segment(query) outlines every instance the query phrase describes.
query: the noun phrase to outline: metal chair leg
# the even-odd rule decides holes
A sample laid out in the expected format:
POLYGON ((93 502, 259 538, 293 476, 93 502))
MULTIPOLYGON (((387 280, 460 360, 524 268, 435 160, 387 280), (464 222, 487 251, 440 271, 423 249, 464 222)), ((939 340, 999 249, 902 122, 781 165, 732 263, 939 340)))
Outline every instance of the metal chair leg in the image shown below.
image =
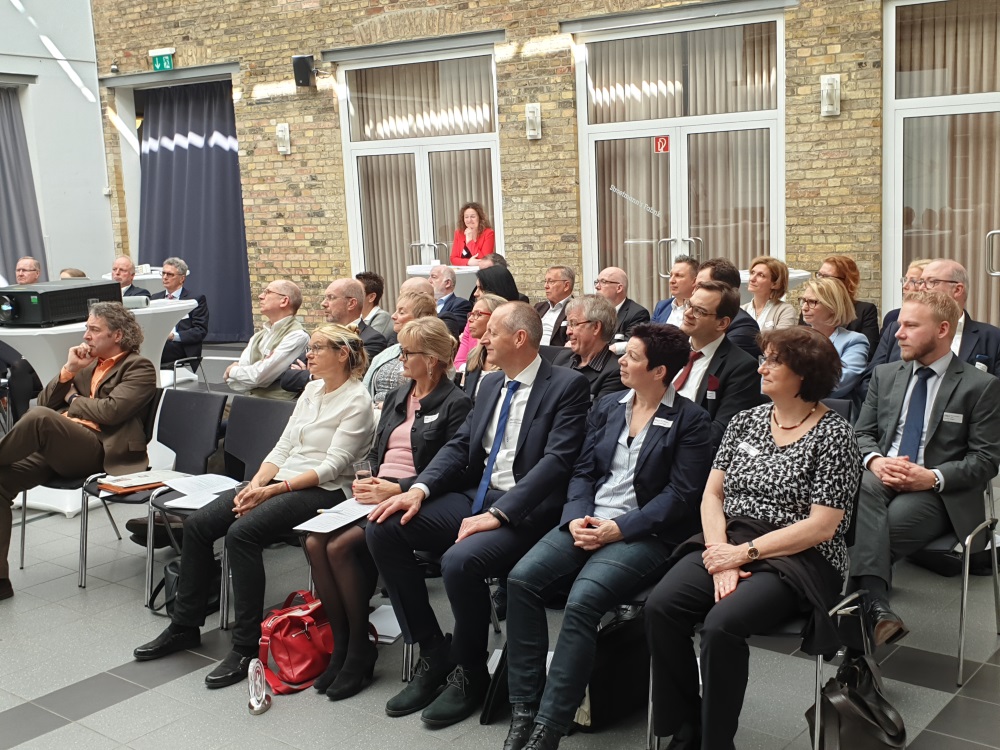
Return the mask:
POLYGON ((86 484, 81 490, 81 513, 79 541, 80 547, 78 567, 79 565, 78 587, 82 588, 86 588, 87 552, 87 541, 89 514, 89 499, 86 490, 86 484))
POLYGON ((652 699, 653 679, 652 666, 650 670, 649 693, 647 712, 647 723, 646 746, 646 750, 658 750, 659 742, 659 738, 654 734, 653 721, 653 704, 652 699))
POLYGON ((409 682, 412 680, 413 668, 413 651, 414 647, 413 644, 407 643, 404 642, 402 665, 402 682, 409 682))
POLYGON ((148 507, 147 518, 146 553, 146 561, 145 572, 146 576, 145 589, 145 606, 149 607, 154 583, 153 581, 154 575, 154 533, 155 511, 151 501, 148 507))
POLYGON ((220 630, 227 631, 229 628, 229 570, 228 551, 224 544, 221 559, 221 577, 220 600, 220 630))
POLYGON ((992 518, 993 523, 990 537, 991 545, 991 561, 995 608, 996 628, 997 634, 1000 634, 1000 577, 998 577, 997 547, 996 544, 996 534, 997 518, 992 518))
POLYGON ((121 541, 122 537, 116 522, 110 510, 110 508, 105 498, 100 498, 105 511, 107 515, 118 540, 121 541))
POLYGON ((813 750, 820 750, 820 746, 822 733, 821 722, 821 708, 823 673, 823 655, 817 655, 816 660, 815 704, 814 725, 813 750))
POLYGON ((20 561, 19 565, 20 569, 24 570, 25 543, 26 539, 27 505, 26 506, 27 491, 23 491, 21 497, 21 518, 20 541, 20 561))
POLYGON ((490 615, 494 633, 498 634, 502 633, 499 618, 492 596, 490 598, 490 615))

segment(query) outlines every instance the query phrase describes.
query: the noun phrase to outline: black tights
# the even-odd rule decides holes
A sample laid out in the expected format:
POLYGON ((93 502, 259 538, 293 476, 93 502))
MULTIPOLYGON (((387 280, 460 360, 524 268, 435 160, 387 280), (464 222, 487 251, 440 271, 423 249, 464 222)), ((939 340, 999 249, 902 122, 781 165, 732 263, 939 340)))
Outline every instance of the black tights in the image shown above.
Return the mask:
POLYGON ((378 573, 375 563, 368 550, 364 527, 352 526, 327 534, 309 534, 304 543, 311 566, 314 583, 330 623, 334 642, 334 653, 330 664, 342 665, 350 653, 363 656, 368 646, 369 603, 377 584, 378 573))

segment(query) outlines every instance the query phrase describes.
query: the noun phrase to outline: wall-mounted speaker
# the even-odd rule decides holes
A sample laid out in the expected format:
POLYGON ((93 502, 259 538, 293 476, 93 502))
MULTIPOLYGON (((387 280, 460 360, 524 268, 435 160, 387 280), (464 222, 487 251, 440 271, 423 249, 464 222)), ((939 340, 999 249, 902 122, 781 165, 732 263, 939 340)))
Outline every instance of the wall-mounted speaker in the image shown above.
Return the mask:
POLYGON ((295 81, 297 87, 316 87, 316 79, 314 69, 314 55, 297 55, 292 57, 292 61, 295 81))

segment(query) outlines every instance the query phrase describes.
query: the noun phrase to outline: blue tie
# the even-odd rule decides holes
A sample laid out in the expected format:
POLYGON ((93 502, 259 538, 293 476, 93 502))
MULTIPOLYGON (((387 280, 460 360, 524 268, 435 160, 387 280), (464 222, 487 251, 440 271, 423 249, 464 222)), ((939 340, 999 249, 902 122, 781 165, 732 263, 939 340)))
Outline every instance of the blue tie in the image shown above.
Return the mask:
POLYGON ((520 383, 516 381, 510 381, 507 385, 507 391, 503 401, 490 454, 487 461, 482 479, 478 488, 472 507, 472 515, 482 512, 485 502, 497 456, 503 443, 505 430, 509 416, 512 399, 520 383))
POLYGON ((921 439, 923 432, 926 407, 927 403, 928 379, 936 374, 930 367, 920 367, 915 373, 917 380, 913 388, 905 421, 898 456, 909 456, 910 462, 917 463, 921 439))

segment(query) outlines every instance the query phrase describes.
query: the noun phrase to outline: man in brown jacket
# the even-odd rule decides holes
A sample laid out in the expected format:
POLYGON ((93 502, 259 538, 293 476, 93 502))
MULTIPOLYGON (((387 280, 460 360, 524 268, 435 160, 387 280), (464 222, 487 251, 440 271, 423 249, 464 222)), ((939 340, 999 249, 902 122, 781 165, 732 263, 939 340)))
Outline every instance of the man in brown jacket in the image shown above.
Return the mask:
POLYGON ((37 486, 56 475, 63 477, 84 477, 102 470, 110 474, 123 474, 148 469, 148 460, 144 421, 157 386, 154 364, 138 354, 144 333, 132 314, 119 303, 101 302, 91 307, 82 344, 70 348, 65 366, 38 396, 38 406, 29 411, 0 442, 0 600, 13 595, 7 560, 11 534, 13 499, 24 490, 37 486))

